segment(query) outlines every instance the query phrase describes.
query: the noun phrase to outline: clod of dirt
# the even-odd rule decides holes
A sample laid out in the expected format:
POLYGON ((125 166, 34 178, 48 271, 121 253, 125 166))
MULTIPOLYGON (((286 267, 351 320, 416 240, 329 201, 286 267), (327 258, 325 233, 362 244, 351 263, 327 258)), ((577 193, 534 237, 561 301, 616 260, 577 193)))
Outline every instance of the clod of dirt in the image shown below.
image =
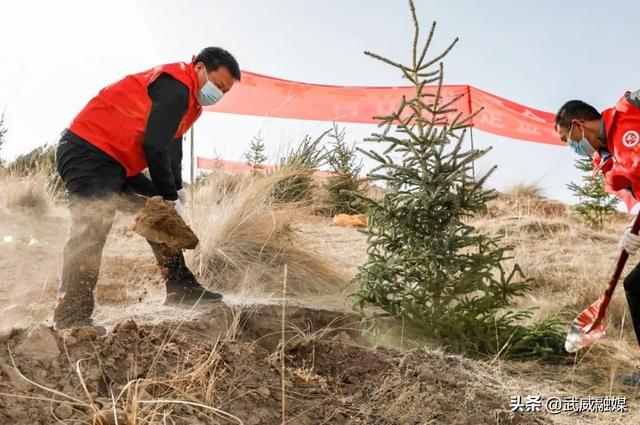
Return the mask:
POLYGON ((102 421, 101 423, 112 425, 128 425, 129 421, 125 413, 119 409, 116 409, 115 416, 112 408, 100 410, 94 417, 94 420, 98 419, 102 421))
POLYGON ((13 336, 18 332, 16 328, 0 328, 0 344, 4 344, 13 336))
POLYGON ((180 249, 194 249, 199 242, 197 237, 175 210, 173 203, 170 201, 165 201, 161 196, 156 196, 147 200, 146 206, 142 210, 135 220, 134 231, 145 238, 153 242, 165 244, 173 248, 180 249))
POLYGON ((0 369, 4 375, 8 380, 12 388, 13 388, 17 391, 25 391, 29 388, 29 384, 19 375, 15 368, 7 364, 2 364, 0 369))
POLYGON ((16 352, 24 356, 37 360, 51 360, 56 358, 61 354, 55 337, 50 328, 42 324, 32 329, 22 342, 16 347, 16 352))
POLYGON ((63 420, 68 419, 73 415, 73 410, 71 406, 64 404, 60 404, 55 410, 55 414, 58 418, 63 420))
POLYGON ((268 387, 264 385, 258 388, 257 387, 256 393, 260 395, 261 397, 266 398, 270 396, 271 394, 271 392, 268 387))
POLYGON ((90 326, 83 326, 78 328, 74 328, 69 334, 74 337, 78 341, 88 341, 95 340, 98 336, 97 332, 94 327, 90 326))

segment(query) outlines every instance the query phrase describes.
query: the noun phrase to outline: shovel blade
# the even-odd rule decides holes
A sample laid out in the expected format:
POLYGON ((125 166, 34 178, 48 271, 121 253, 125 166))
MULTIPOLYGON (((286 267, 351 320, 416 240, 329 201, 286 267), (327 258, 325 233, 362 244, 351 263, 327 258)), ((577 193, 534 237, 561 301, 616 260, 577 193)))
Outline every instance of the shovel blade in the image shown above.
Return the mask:
POLYGON ((601 320, 597 320, 601 307, 606 308, 605 297, 604 295, 577 316, 571 324, 567 336, 565 343, 565 350, 571 354, 599 339, 605 334, 604 323, 604 317, 601 317, 601 320))

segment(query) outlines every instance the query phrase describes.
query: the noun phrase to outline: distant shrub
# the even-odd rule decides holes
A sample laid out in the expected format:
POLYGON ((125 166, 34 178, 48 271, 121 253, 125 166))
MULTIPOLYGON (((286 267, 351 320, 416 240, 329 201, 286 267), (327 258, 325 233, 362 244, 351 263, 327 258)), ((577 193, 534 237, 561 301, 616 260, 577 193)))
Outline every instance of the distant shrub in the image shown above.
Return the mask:
POLYGON ((3 190, 6 196, 6 204, 8 208, 14 210, 18 209, 25 210, 36 213, 42 213, 48 210, 52 202, 51 194, 46 190, 45 183, 47 177, 42 174, 33 174, 26 177, 19 177, 5 176, 3 179, 3 190))
POLYGON ((326 164, 328 152, 321 144, 322 140, 330 130, 327 130, 314 140, 307 134, 303 139, 298 146, 289 151, 285 157, 281 159, 276 171, 285 172, 292 172, 291 176, 281 181, 273 187, 272 194, 274 201, 279 202, 306 202, 310 201, 312 197, 313 175, 314 171, 326 164))
POLYGON ((248 164, 251 168, 251 175, 260 175, 264 174, 264 163, 267 159, 267 157, 264 152, 265 152, 266 148, 264 140, 259 132, 257 135, 252 138, 250 147, 248 151, 244 155, 244 156, 248 164))
POLYGON ((328 208, 331 215, 343 213, 352 214, 360 214, 366 212, 365 204, 361 202, 357 195, 361 193, 361 184, 359 178, 359 174, 362 169, 362 160, 357 158, 355 145, 350 146, 344 141, 345 137, 345 128, 340 129, 334 122, 333 130, 328 136, 333 139, 327 158, 332 175, 328 177, 324 186, 328 193, 328 208))
POLYGON ((600 172, 595 179, 592 174, 593 172, 591 159, 587 157, 579 159, 575 161, 575 166, 583 172, 582 181, 582 185, 572 182, 566 186, 577 197, 579 202, 572 209, 582 220, 588 226, 595 229, 601 229, 603 226, 607 217, 616 211, 616 207, 619 202, 617 197, 607 192, 604 187, 604 177, 600 172))
POLYGON ((6 174, 18 177, 29 177, 39 175, 45 179, 41 182, 44 188, 50 195, 51 199, 57 200, 64 197, 64 185, 56 169, 55 160, 55 146, 46 144, 36 148, 29 152, 19 156, 12 162, 6 166, 4 170, 6 174))

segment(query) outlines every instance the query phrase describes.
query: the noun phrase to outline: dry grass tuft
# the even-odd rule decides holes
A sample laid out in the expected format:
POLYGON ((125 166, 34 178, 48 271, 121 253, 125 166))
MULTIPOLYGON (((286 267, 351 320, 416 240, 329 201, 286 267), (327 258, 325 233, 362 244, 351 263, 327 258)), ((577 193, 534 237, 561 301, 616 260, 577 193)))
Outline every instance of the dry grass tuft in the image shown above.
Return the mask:
POLYGON ((240 191, 247 183, 253 180, 253 177, 247 175, 226 173, 221 170, 216 170, 197 182, 195 186, 197 199, 208 205, 217 204, 240 191))
POLYGON ((3 176, 2 181, 3 191, 6 197, 5 200, 7 208, 14 210, 18 209, 39 214, 46 212, 53 203, 52 195, 46 190, 46 176, 40 174, 36 174, 28 177, 3 176))
MULTIPOLYGON (((231 190, 222 193, 217 188, 225 184, 212 177, 199 187, 194 196, 192 226, 201 241, 193 256, 192 265, 197 274, 216 288, 235 289, 244 281, 255 290, 264 294, 275 293, 281 285, 283 264, 288 264, 289 274, 289 290, 291 294, 321 293, 327 291, 336 291, 348 281, 348 276, 326 259, 308 250, 298 241, 295 223, 303 220, 308 211, 299 204, 285 204, 273 202, 271 195, 273 188, 283 181, 291 178, 294 172, 281 172, 265 177, 246 178, 231 190)), ((225 180, 229 177, 219 177, 225 180)))
POLYGON ((531 217, 529 216, 548 218, 560 218, 563 220, 568 218, 570 210, 568 206, 558 201, 542 198, 526 196, 515 196, 507 194, 499 194, 497 198, 488 204, 485 214, 478 216, 484 219, 499 217, 531 217))
POLYGON ((539 198, 543 197, 544 192, 541 186, 537 183, 531 183, 522 182, 518 183, 515 183, 505 188, 504 193, 509 196, 521 198, 539 198))

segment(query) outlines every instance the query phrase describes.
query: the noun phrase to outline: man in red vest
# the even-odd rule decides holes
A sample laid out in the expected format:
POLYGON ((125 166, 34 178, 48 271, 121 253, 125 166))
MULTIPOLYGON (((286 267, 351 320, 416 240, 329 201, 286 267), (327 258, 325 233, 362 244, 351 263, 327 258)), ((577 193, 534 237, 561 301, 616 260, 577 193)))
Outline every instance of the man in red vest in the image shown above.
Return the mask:
MULTIPOLYGON (((614 106, 600 113, 592 106, 577 99, 565 103, 556 114, 555 120, 556 130, 562 141, 567 143, 576 154, 592 158, 595 172, 602 172, 608 191, 624 191, 637 200, 640 200, 640 91, 625 93, 614 106)), ((640 263, 626 277, 624 281, 625 292, 636 336, 640 345, 640 263)), ((636 254, 640 248, 640 236, 632 235, 628 225, 619 243, 619 248, 624 250, 630 255, 636 254)), ((634 385, 640 382, 640 372, 621 376, 624 383, 634 385)))
MULTIPOLYGON (((57 169, 67 189, 72 223, 64 251, 59 300, 53 316, 56 329, 90 326, 103 333, 105 328, 94 325, 91 317, 94 309, 94 292, 100 268, 102 250, 111 227, 117 206, 116 198, 160 195, 173 203, 179 215, 188 198, 181 179, 182 137, 201 114, 203 106, 212 105, 221 99, 241 77, 239 65, 229 52, 216 46, 203 49, 190 63, 176 63, 161 65, 139 73, 130 75, 102 89, 83 109, 63 132, 56 153, 57 169), (150 179, 141 173, 145 168, 149 171, 150 179)), ((200 301, 219 302, 223 296, 201 286, 186 265, 182 252, 149 241, 166 285, 166 304, 194 303, 200 301)))

